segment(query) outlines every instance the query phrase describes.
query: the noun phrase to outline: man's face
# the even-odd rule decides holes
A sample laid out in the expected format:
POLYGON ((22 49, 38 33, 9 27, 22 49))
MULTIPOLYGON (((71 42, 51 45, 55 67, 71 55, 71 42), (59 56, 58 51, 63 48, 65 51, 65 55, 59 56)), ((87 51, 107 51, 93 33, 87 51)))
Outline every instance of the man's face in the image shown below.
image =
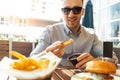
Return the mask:
POLYGON ((82 16, 84 12, 82 7, 83 5, 82 0, 63 0, 63 4, 62 8, 63 14, 64 19, 67 25, 70 29, 73 29, 79 26, 81 17, 82 16), (71 9, 72 9, 72 10, 71 11, 71 9))

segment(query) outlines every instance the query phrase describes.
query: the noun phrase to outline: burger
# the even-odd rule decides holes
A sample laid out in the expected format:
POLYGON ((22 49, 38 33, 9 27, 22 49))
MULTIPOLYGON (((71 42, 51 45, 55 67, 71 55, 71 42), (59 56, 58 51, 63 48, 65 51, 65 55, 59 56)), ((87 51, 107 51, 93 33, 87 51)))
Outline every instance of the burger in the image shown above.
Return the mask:
POLYGON ((113 76, 111 75, 116 73, 116 65, 113 63, 108 61, 100 60, 92 60, 94 61, 90 61, 86 63, 86 65, 85 72, 79 73, 74 76, 74 77, 75 78, 71 80, 113 80, 113 76), (75 79, 76 76, 78 78, 75 79))

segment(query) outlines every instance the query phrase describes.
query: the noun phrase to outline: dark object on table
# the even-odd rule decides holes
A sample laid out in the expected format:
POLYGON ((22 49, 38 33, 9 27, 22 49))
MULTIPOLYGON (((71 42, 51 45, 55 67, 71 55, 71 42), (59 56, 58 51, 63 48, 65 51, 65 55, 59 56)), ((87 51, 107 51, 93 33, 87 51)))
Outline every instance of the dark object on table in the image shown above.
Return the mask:
POLYGON ((80 54, 81 53, 74 53, 68 57, 67 60, 69 60, 74 66, 78 63, 77 58, 80 54))
POLYGON ((103 43, 103 57, 107 57, 112 58, 113 50, 113 42, 106 41, 104 42, 103 43))

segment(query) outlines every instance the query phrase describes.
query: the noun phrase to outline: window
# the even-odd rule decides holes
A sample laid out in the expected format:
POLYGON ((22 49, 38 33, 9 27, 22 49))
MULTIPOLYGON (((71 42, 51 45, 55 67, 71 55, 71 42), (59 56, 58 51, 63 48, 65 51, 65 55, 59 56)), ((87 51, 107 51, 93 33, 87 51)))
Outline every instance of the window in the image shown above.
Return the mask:
POLYGON ((38 21, 39 19, 44 21, 46 20, 50 21, 57 22, 61 20, 60 3, 61 0, 0 0, 0 34, 4 37, 6 38, 7 35, 7 37, 11 36, 10 37, 12 36, 15 37, 15 36, 19 37, 23 37, 30 40, 31 41, 33 41, 33 39, 39 37, 39 36, 42 32, 45 29, 42 27, 36 27, 36 24, 34 27, 33 25, 31 26, 27 24, 27 19, 32 18, 34 20, 38 21), (34 36, 35 35, 37 36, 34 36))
POLYGON ((112 41, 116 44, 114 45, 118 45, 120 42, 120 0, 95 0, 96 3, 100 3, 98 5, 94 4, 97 11, 96 12, 97 14, 96 15, 98 19, 94 22, 97 26, 96 27, 96 32, 101 40, 103 41, 110 40, 108 41, 112 41), (97 6, 99 7, 96 7, 97 6))

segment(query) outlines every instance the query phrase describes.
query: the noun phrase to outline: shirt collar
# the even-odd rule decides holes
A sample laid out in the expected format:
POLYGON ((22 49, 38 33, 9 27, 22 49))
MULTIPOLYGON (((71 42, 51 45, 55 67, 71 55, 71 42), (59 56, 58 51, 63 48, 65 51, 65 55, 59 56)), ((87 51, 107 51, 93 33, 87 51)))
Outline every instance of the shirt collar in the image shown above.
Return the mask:
POLYGON ((79 31, 75 34, 72 33, 72 32, 64 22, 64 31, 65 31, 67 35, 73 34, 74 36, 78 36, 80 34, 81 30, 80 28, 79 31))

